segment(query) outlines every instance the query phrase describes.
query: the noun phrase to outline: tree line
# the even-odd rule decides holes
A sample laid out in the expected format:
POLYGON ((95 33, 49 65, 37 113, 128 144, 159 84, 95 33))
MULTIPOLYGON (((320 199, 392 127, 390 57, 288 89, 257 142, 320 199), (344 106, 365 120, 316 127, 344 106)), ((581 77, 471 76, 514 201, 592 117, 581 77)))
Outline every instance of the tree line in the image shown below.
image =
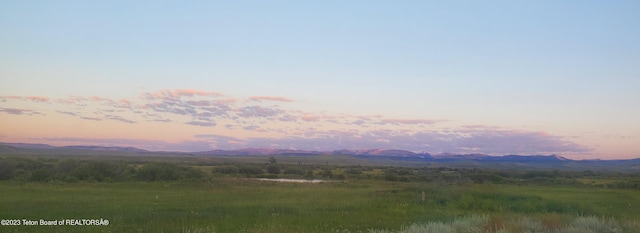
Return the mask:
POLYGON ((48 159, 6 158, 0 158, 0 180, 11 180, 20 182, 35 181, 58 181, 67 182, 90 181, 104 182, 137 180, 142 181, 169 181, 187 179, 199 179, 204 177, 204 173, 190 166, 175 163, 159 162, 150 162, 142 164, 134 164, 123 161, 91 161, 68 159, 64 160, 48 159))
POLYGON ((34 159, 10 157, 0 159, 0 180, 10 180, 20 182, 45 182, 50 181, 73 182, 86 181, 95 182, 136 181, 161 181, 198 180, 214 176, 225 176, 259 178, 327 179, 336 180, 365 179, 375 179, 393 182, 425 182, 448 185, 487 184, 544 185, 583 186, 640 190, 640 173, 624 173, 586 170, 582 171, 491 169, 443 167, 403 167, 313 164, 281 164, 273 157, 269 158, 263 163, 203 163, 190 164, 175 162, 151 162, 84 160, 42 158, 34 159), (599 180, 609 180, 612 182, 595 182, 599 180))

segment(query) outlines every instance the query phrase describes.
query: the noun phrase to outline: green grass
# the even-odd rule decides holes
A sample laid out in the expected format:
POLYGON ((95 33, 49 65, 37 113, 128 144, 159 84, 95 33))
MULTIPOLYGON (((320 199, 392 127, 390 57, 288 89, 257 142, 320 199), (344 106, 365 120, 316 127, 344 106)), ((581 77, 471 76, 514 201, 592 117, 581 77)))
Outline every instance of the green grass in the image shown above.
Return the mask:
POLYGON ((18 184, 7 182, 0 183, 0 219, 109 219, 109 226, 0 226, 0 232, 206 232, 367 232, 373 229, 381 231, 401 231, 408 226, 438 222, 445 223, 471 215, 492 216, 489 220, 501 217, 508 219, 514 216, 524 216, 547 221, 563 219, 559 224, 570 226, 571 220, 581 216, 597 216, 601 218, 613 218, 620 222, 637 222, 640 217, 640 208, 629 208, 629 202, 633 207, 640 206, 640 192, 631 190, 603 189, 596 188, 499 185, 436 185, 428 183, 392 182, 369 180, 357 180, 346 183, 331 183, 309 184, 262 182, 236 178, 218 177, 208 181, 164 183, 158 182, 74 183, 32 183, 18 184), (421 191, 426 193, 426 201, 421 200, 421 191))

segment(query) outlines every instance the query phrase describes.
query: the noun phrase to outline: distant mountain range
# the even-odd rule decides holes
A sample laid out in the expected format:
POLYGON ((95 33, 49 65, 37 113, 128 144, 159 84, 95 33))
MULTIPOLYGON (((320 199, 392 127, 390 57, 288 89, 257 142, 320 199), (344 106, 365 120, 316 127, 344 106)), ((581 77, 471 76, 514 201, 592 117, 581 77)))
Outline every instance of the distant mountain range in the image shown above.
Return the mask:
POLYGON ((557 155, 512 155, 494 156, 483 154, 462 154, 446 153, 434 155, 425 152, 417 153, 405 150, 389 149, 365 149, 353 150, 345 149, 329 151, 318 151, 283 149, 270 149, 250 148, 234 150, 214 150, 198 152, 174 152, 150 151, 133 147, 85 146, 86 145, 70 146, 64 146, 58 147, 45 144, 15 143, 4 143, 0 142, 0 154, 35 154, 39 153, 70 154, 78 155, 90 153, 94 154, 107 155, 116 152, 120 154, 152 155, 155 154, 168 155, 213 156, 274 156, 278 155, 293 156, 336 155, 350 156, 363 159, 407 161, 467 164, 503 163, 520 164, 552 164, 559 165, 572 163, 593 164, 599 165, 602 164, 623 164, 640 168, 640 158, 628 160, 573 160, 557 155))
POLYGON ((5 146, 17 148, 22 148, 41 149, 52 149, 57 147, 45 144, 40 144, 22 143, 0 143, 0 145, 5 146))
POLYGON ((108 151, 113 151, 132 152, 149 152, 149 151, 142 149, 134 147, 115 147, 95 146, 64 146, 58 148, 69 149, 87 150, 108 151))
POLYGON ((454 161, 469 160, 491 162, 555 162, 570 161, 570 159, 557 155, 516 155, 494 156, 483 154, 454 154, 450 153, 434 155, 425 152, 419 153, 404 150, 390 149, 370 149, 350 150, 346 149, 329 151, 314 151, 298 150, 276 149, 241 149, 239 150, 216 150, 194 153, 200 155, 226 156, 241 155, 320 155, 324 154, 357 156, 363 158, 387 158, 421 160, 446 161, 454 161))
POLYGON ((58 147, 45 144, 18 143, 4 143, 0 142, 1 148, 5 149, 12 148, 16 149, 20 148, 29 149, 71 149, 86 150, 109 151, 115 151, 136 152, 147 152, 147 150, 137 148, 133 147, 117 147, 95 146, 64 146, 58 147))

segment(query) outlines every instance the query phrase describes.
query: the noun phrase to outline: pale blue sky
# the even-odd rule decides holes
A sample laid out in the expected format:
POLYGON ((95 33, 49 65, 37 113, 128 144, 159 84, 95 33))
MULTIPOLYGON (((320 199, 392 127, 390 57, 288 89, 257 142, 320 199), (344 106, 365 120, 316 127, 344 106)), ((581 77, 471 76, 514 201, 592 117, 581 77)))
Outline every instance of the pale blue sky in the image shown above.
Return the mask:
MULTIPOLYGON (((509 131, 539 132, 584 146, 588 151, 569 151, 573 153, 590 153, 584 157, 605 157, 612 153, 619 157, 640 157, 640 63, 640 2, 634 1, 368 1, 194 1, 187 4, 180 1, 0 1, 0 96, 44 96, 52 99, 73 96, 97 96, 116 99, 133 99, 145 93, 176 89, 194 89, 220 93, 239 99, 255 96, 280 96, 296 101, 277 105, 285 110, 328 115, 381 115, 387 118, 415 118, 439 120, 443 125, 425 131, 453 129, 466 125, 481 125, 509 131), (611 137, 626 138, 615 141, 611 137)), ((218 133, 241 138, 268 136, 227 131, 218 133)), ((0 103, 4 110, 22 105, 14 99, 0 103)), ((4 129, 0 133, 11 140, 20 140, 4 129)), ((61 108, 51 103, 43 108, 51 111, 61 108)), ((80 137, 71 133, 58 137, 80 137)), ((126 139, 127 134, 109 136, 126 139)), ((326 128, 349 128, 343 125, 326 128)), ((37 134, 25 138, 35 140, 37 134)), ((287 135, 269 135, 276 138, 287 135)))

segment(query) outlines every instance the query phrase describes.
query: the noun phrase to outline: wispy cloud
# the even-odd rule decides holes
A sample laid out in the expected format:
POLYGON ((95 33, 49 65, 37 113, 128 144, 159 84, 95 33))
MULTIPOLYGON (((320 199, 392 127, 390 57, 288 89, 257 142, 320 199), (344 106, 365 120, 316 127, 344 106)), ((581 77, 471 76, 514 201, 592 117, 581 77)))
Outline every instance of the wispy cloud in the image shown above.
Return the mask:
POLYGON ((11 108, 0 108, 0 112, 2 112, 15 115, 43 115, 43 114, 37 111, 27 109, 11 108))
POLYGON ((155 118, 157 119, 152 119, 151 121, 158 122, 162 122, 166 123, 171 122, 173 121, 169 119, 159 118, 155 118))
POLYGON ((1 100, 4 102, 10 100, 21 100, 26 101, 43 102, 47 102, 51 99, 47 97, 37 96, 0 96, 0 100, 1 100))
POLYGON ((63 114, 73 116, 77 116, 78 114, 74 112, 66 111, 55 111, 61 114, 63 114))
POLYGON ((93 96, 88 99, 95 101, 98 101, 113 102, 113 100, 109 98, 106 98, 97 96, 93 96))
POLYGON ((69 97, 62 99, 63 98, 57 99, 54 101, 61 104, 64 104, 77 105, 87 101, 89 99, 85 97, 75 96, 69 96, 69 97))
POLYGON ((48 97, 34 96, 29 96, 25 98, 32 101, 41 102, 48 102, 50 99, 48 97))
POLYGON ((105 118, 112 120, 118 121, 130 124, 136 123, 136 121, 131 120, 123 118, 124 117, 113 115, 106 115, 105 118))
POLYGON ((238 115, 242 117, 270 117, 275 116, 284 112, 285 111, 275 108, 264 107, 258 106, 247 106, 239 109, 238 110, 238 115))
POLYGON ((250 130, 248 131, 256 130, 260 129, 260 127, 255 125, 251 125, 242 127, 244 130, 250 130))
MULTIPOLYGON (((255 125, 257 119, 262 119, 263 123, 276 122, 290 123, 311 122, 318 124, 342 124, 365 128, 374 128, 378 125, 421 125, 434 124, 438 121, 427 119, 407 119, 385 118, 378 116, 359 116, 339 115, 324 113, 304 112, 289 106, 285 108, 269 105, 274 102, 294 102, 292 99, 280 96, 252 96, 248 98, 251 102, 243 101, 238 102, 236 98, 217 92, 189 89, 177 89, 142 93, 137 99, 115 99, 98 96, 72 96, 52 100, 56 103, 71 106, 84 110, 83 113, 69 109, 65 110, 57 110, 58 113, 74 116, 87 120, 114 120, 126 123, 137 123, 137 121, 113 114, 117 113, 130 116, 134 115, 151 122, 185 122, 185 124, 207 127, 216 126, 215 121, 229 121, 240 122, 239 128, 255 125), (87 110, 93 106, 101 106, 89 114, 87 110), (109 113, 106 117, 104 113, 109 113), (186 122, 184 118, 189 118, 186 122)), ((27 101, 49 99, 45 97, 36 98, 15 96, 7 96, 3 99, 27 101)), ((18 113, 20 112, 6 110, 6 112, 18 113)), ((281 128, 273 131, 284 132, 281 128)))
POLYGON ((298 120, 299 119, 295 116, 290 114, 285 114, 287 115, 283 115, 278 118, 279 121, 288 122, 294 122, 298 120))
MULTIPOLYGON (((145 116, 150 116, 160 114, 178 115, 183 116, 190 117, 192 121, 187 121, 186 124, 208 127, 215 126, 214 118, 229 118, 234 103, 236 102, 234 98, 227 97, 218 92, 211 92, 187 89, 179 90, 165 90, 156 92, 144 93, 141 100, 142 104, 138 105, 138 109, 146 112, 145 116)), ((158 121, 157 117, 147 118, 151 121, 161 122, 163 121, 170 122, 165 119, 158 121)))
POLYGON ((166 117, 158 113, 144 113, 140 112, 141 115, 146 119, 166 119, 166 117))
POLYGON ((382 119, 380 122, 384 124, 407 124, 411 125, 428 124, 433 124, 437 122, 436 120, 426 119, 382 119))
POLYGON ((97 117, 80 117, 81 119, 95 121, 102 121, 102 119, 97 117))
POLYGON ((285 97, 277 96, 253 96, 248 98, 253 101, 259 101, 257 102, 263 101, 267 101, 286 102, 293 102, 293 100, 285 97))
POLYGON ((242 145, 246 142, 242 139, 232 137, 220 135, 210 134, 201 134, 197 135, 194 135, 195 138, 200 141, 204 141, 215 147, 216 149, 225 148, 237 148, 235 147, 239 145, 242 145))
POLYGON ((201 90, 187 89, 176 89, 178 90, 174 90, 168 91, 172 94, 178 96, 222 96, 224 95, 218 92, 210 92, 201 90))
POLYGON ((87 99, 88 100, 94 101, 97 102, 102 102, 108 105, 109 106, 117 108, 130 108, 133 106, 132 105, 131 101, 126 99, 116 100, 109 98, 101 97, 97 96, 93 96, 87 99))
MULTIPOLYGON (((502 155, 511 153, 516 154, 537 154, 589 152, 591 148, 542 132, 533 132, 502 130, 478 131, 471 134, 463 133, 423 132, 412 133, 389 130, 363 131, 334 130, 325 131, 310 128, 303 136, 289 136, 281 138, 265 137, 256 137, 245 139, 224 138, 239 142, 235 144, 226 144, 227 149, 254 148, 285 148, 315 150, 352 149, 375 148, 392 148, 409 150, 418 152, 425 151, 432 153, 442 153, 446 152, 459 153, 484 153, 502 155)), ((208 137, 198 136, 204 140, 208 137)))
POLYGON ((143 98, 154 99, 159 99, 172 100, 179 99, 182 97, 192 97, 196 96, 209 97, 216 97, 223 96, 223 94, 216 92, 210 92, 201 90, 187 89, 177 89, 173 90, 163 90, 155 92, 145 93, 143 98))
POLYGON ((213 127, 217 125, 216 122, 208 121, 190 121, 185 123, 189 125, 200 126, 209 127, 213 127))
MULTIPOLYGON (((399 118, 379 115, 359 116, 307 111, 295 108, 296 102, 286 97, 272 96, 253 96, 246 101, 216 92, 187 89, 178 89, 143 93, 136 98, 118 100, 97 96, 84 97, 80 96, 71 96, 59 99, 50 99, 46 97, 34 97, 6 96, 0 97, 4 103, 16 101, 30 101, 33 106, 41 105, 43 110, 50 109, 50 104, 57 104, 55 113, 67 115, 90 121, 112 121, 140 125, 139 119, 150 122, 169 124, 183 124, 193 126, 242 132, 251 135, 244 138, 196 135, 196 140, 188 141, 183 144, 163 144, 157 148, 176 148, 188 145, 196 145, 202 148, 214 147, 224 149, 252 147, 307 149, 315 150, 377 148, 391 148, 438 153, 446 152, 461 153, 492 153, 496 154, 513 153, 527 154, 544 153, 587 152, 591 149, 573 142, 566 138, 555 136, 547 133, 504 129, 495 126, 475 125, 452 126, 445 128, 439 127, 440 122, 447 121, 442 119, 416 118, 399 118), (285 106, 272 105, 274 102, 294 102, 285 106)), ((8 108, 0 108, 0 113, 19 115, 41 115, 41 109, 8 108)))
POLYGON ((323 117, 322 115, 306 114, 305 114, 301 116, 301 120, 309 122, 317 122, 324 118, 323 117))

